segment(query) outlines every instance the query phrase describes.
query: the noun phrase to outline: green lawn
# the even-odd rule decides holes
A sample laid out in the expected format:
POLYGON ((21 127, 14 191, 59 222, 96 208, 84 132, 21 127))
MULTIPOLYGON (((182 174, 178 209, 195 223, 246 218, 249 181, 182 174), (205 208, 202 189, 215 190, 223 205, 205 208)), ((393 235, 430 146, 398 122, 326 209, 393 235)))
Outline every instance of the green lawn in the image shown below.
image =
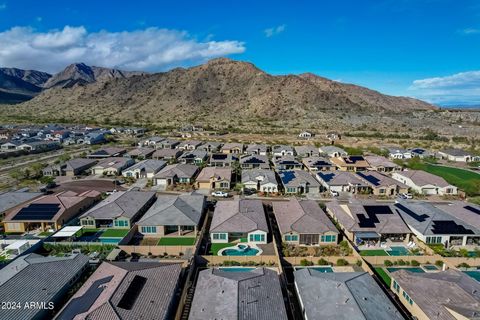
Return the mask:
POLYGON ((476 195, 480 195, 480 174, 470 171, 462 169, 443 166, 436 165, 420 162, 412 162, 408 165, 413 169, 422 170, 442 177, 449 183, 456 186, 462 190, 463 190, 470 196, 476 195))
POLYGON ((51 235, 52 234, 54 233, 52 232, 44 231, 46 232, 42 232, 37 235, 40 236, 46 237, 51 235))
POLYGON ((374 269, 381 278, 386 285, 390 288, 391 284, 391 279, 390 277, 382 267, 377 267, 379 268, 374 268, 374 269))
POLYGON ((122 238, 126 236, 129 231, 130 230, 124 229, 107 229, 106 231, 102 233, 100 237, 103 238, 122 238))
POLYGON ((195 244, 195 238, 191 237, 163 237, 165 238, 161 238, 158 242, 158 245, 173 246, 190 246, 195 244))
POLYGON ((210 254, 213 255, 218 255, 218 251, 224 248, 234 246, 234 244, 230 243, 212 243, 210 249, 210 254))
POLYGON ((360 251, 360 255, 363 256, 389 256, 385 250, 384 250, 378 249, 380 250, 364 250, 360 251))

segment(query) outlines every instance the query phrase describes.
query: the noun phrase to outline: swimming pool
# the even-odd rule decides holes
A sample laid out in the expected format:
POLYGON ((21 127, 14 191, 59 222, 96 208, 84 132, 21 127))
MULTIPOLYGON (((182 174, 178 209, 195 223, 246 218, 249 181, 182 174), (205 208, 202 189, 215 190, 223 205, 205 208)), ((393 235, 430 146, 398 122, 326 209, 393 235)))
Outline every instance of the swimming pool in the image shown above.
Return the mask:
POLYGON ((333 272, 333 268, 331 267, 297 267, 294 269, 298 270, 306 268, 318 271, 324 273, 331 273, 333 272))
POLYGON ((434 265, 424 265, 423 267, 425 270, 432 271, 439 270, 437 269, 439 268, 434 265))
POLYGON ((418 267, 388 267, 390 268, 386 268, 388 272, 392 273, 400 270, 404 270, 416 273, 425 273, 425 272, 422 268, 418 267))
POLYGON ((255 270, 255 268, 247 267, 221 267, 220 270, 228 272, 249 272, 255 270))
POLYGON ((232 247, 228 247, 219 251, 217 255, 228 256, 253 256, 260 255, 262 251, 257 247, 245 244, 239 244, 237 245, 232 247))
POLYGON ((480 271, 464 271, 464 273, 465 273, 471 277, 479 282, 480 282, 480 271))
POLYGON ((406 248, 402 246, 392 246, 389 251, 386 252, 391 256, 404 256, 411 255, 410 251, 406 248))
POLYGON ((114 244, 118 244, 122 239, 123 238, 99 238, 99 241, 103 243, 114 244))

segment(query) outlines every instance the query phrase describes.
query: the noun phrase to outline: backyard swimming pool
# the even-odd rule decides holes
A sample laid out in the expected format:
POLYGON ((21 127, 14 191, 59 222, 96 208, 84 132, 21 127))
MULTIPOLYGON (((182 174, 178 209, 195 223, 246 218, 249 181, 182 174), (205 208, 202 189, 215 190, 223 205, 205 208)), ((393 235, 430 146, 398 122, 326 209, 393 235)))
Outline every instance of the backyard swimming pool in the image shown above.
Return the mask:
POLYGON ((474 279, 480 282, 480 271, 464 271, 464 273, 465 273, 474 279))
POLYGON ((423 267, 425 270, 432 271, 439 270, 437 269, 439 268, 434 265, 424 265, 423 267))
POLYGON ((223 267, 218 269, 228 272, 248 272, 254 270, 255 270, 255 268, 247 267, 223 267))
POLYGON ((402 246, 392 246, 389 251, 386 252, 391 256, 404 256, 411 255, 410 251, 406 248, 402 246))
POLYGON ((390 268, 386 268, 388 272, 392 273, 400 270, 404 270, 416 273, 425 273, 425 272, 422 268, 418 267, 388 267, 390 268))
POLYGON ((324 273, 331 273, 333 272, 333 268, 331 267, 297 267, 294 269, 298 270, 306 268, 318 271, 324 273))
POLYGON ((122 239, 123 238, 99 238, 99 241, 103 243, 114 244, 118 244, 122 239))
POLYGON ((259 248, 255 247, 245 244, 239 244, 237 245, 232 247, 228 247, 219 251, 217 255, 228 256, 254 256, 259 255, 261 254, 261 250, 259 248))

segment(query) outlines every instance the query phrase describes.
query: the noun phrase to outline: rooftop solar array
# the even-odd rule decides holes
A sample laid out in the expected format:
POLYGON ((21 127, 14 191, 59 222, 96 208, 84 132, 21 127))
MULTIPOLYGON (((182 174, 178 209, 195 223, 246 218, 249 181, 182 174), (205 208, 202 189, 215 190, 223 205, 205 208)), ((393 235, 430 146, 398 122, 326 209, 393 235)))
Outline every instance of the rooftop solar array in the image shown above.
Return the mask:
POLYGON ((128 310, 132 309, 137 299, 145 284, 146 284, 147 278, 137 275, 135 275, 133 279, 123 295, 121 299, 117 305, 117 307, 128 310))
POLYGON ((255 157, 252 157, 252 158, 245 160, 244 163, 264 163, 266 162, 262 160, 255 157))
POLYGON ((371 228, 375 227, 375 224, 380 222, 377 216, 377 215, 382 214, 393 214, 389 206, 377 205, 366 205, 364 206, 363 206, 366 213, 366 215, 362 213, 363 214, 357 214, 357 217, 359 221, 359 226, 362 228, 371 228))
POLYGON ((350 156, 345 158, 345 162, 351 164, 351 163, 355 163, 359 161, 363 161, 364 160, 363 156, 350 156))
POLYGON ((429 216, 425 214, 419 215, 414 212, 403 205, 399 203, 396 203, 395 206, 410 216, 414 219, 419 222, 424 222, 429 216))
POLYGON ((478 215, 480 215, 480 211, 479 209, 469 205, 468 205, 463 208, 467 210, 468 210, 478 215))
POLYGON ((227 158, 227 154, 213 154, 211 158, 215 160, 225 160, 227 158))
POLYGON ((366 180, 376 186, 379 186, 380 184, 380 180, 377 178, 371 175, 362 173, 363 172, 357 172, 358 175, 366 180))
POLYGON ((459 234, 457 235, 466 234, 474 234, 473 230, 467 229, 462 225, 458 225, 455 221, 451 220, 434 220, 432 224, 432 233, 435 234, 459 234))
POLYGON ((51 220, 57 213, 60 209, 60 204, 35 204, 35 203, 21 209, 11 220, 36 220, 40 221, 51 220))

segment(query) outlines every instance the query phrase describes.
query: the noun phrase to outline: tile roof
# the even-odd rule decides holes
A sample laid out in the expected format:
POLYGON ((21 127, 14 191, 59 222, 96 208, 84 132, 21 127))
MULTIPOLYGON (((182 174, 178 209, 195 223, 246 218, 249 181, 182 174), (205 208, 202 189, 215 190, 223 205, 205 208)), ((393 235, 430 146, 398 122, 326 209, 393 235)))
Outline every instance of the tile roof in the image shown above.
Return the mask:
POLYGON ((371 276, 365 272, 351 272, 325 273, 309 268, 304 268, 294 272, 295 282, 297 290, 304 307, 306 316, 310 319, 330 319, 359 320, 363 319, 368 320, 372 319, 379 320, 404 319, 394 305, 384 293, 371 276))
POLYGON ((359 176, 352 172, 342 171, 329 171, 331 172, 325 171, 326 172, 317 172, 317 177, 322 181, 329 186, 357 185, 363 186, 366 185, 366 182, 359 178, 359 176))
POLYGON ((398 165, 386 158, 382 156, 370 155, 366 155, 368 156, 364 156, 365 160, 369 163, 370 167, 375 168, 379 167, 390 168, 401 168, 398 165))
POLYGON ((254 181, 259 181, 261 186, 262 185, 269 183, 277 184, 275 173, 273 170, 263 169, 249 169, 247 170, 242 170, 241 182, 244 183, 254 181))
POLYGON ((261 230, 268 233, 268 227, 262 201, 258 200, 251 200, 234 198, 236 199, 217 202, 213 215, 210 230, 210 232, 249 232, 257 230, 261 230))
POLYGON ((6 192, 0 193, 0 213, 7 211, 20 204, 34 199, 42 195, 44 193, 34 192, 11 191, 13 192, 6 192))
POLYGON ((253 270, 244 272, 230 271, 223 271, 220 269, 209 269, 200 271, 197 283, 189 317, 190 320, 216 319, 233 320, 248 320, 252 319, 259 320, 278 320, 287 319, 286 311, 278 274, 272 270, 264 268, 258 268, 253 270))
POLYGON ((147 159, 139 162, 127 168, 125 171, 132 171, 139 170, 144 171, 148 173, 155 173, 159 171, 162 168, 166 166, 166 162, 162 160, 147 159))
POLYGON ((400 175, 409 178, 414 184, 418 186, 433 185, 440 187, 446 187, 450 185, 446 180, 439 176, 420 170, 404 170, 406 171, 396 172, 395 175, 400 175))
POLYGON ((301 170, 285 170, 283 171, 279 171, 279 175, 283 185, 286 187, 296 187, 305 185, 307 183, 314 187, 319 187, 320 185, 318 181, 309 173, 305 171, 301 170))
POLYGON ((194 165, 188 164, 171 164, 173 165, 168 165, 155 175, 155 178, 159 179, 170 178, 176 176, 179 178, 193 178, 193 176, 197 173, 198 169, 198 167, 194 165))
POLYGON ((316 201, 310 200, 303 200, 291 199, 288 201, 273 201, 272 204, 277 223, 281 233, 284 234, 293 231, 299 233, 323 233, 330 231, 338 233, 338 231, 334 225, 320 207, 316 201))
POLYGON ((357 172, 357 176, 366 183, 373 188, 397 185, 403 188, 408 188, 406 185, 388 176, 375 171, 364 171, 362 172, 357 172))
POLYGON ((207 181, 207 182, 213 179, 216 181, 225 180, 230 181, 232 178, 232 169, 230 168, 212 167, 204 167, 197 177, 196 180, 198 182, 203 182, 207 181))

